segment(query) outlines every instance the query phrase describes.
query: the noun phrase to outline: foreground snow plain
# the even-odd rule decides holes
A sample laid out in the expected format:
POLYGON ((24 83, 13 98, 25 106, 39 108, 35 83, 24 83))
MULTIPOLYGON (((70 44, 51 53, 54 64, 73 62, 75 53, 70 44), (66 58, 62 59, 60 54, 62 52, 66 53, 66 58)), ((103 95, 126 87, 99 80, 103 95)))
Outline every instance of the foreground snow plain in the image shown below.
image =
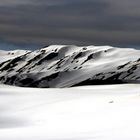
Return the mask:
POLYGON ((0 140, 140 140, 140 84, 121 84, 119 85, 110 85, 88 86, 79 87, 62 89, 39 89, 14 87, 10 86, 0 85, 0 140))

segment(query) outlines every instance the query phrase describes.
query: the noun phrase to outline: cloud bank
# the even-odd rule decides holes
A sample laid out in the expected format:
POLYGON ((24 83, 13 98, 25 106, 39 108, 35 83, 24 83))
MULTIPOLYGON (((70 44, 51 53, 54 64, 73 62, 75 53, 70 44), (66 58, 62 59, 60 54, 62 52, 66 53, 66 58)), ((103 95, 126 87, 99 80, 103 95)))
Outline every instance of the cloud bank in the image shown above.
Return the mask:
POLYGON ((29 45, 29 49, 32 49, 33 44, 41 46, 51 44, 67 44, 88 45, 92 44, 99 45, 107 45, 132 46, 140 46, 140 40, 139 38, 140 34, 140 1, 138 0, 90 0, 23 0, 0 0, 0 41, 3 42, 21 45, 23 47, 22 43, 29 45))

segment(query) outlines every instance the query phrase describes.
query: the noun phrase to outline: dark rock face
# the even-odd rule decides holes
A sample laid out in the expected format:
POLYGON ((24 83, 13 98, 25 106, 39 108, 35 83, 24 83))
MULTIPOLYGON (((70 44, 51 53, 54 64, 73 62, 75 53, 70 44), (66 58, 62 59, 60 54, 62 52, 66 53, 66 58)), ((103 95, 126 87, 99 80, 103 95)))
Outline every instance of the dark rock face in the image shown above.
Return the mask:
POLYGON ((64 46, 50 46, 37 51, 29 52, 18 55, 16 55, 12 52, 7 53, 7 55, 12 55, 12 57, 6 60, 0 61, 0 83, 19 86, 28 87, 39 87, 43 88, 60 87, 69 87, 87 85, 110 84, 116 84, 134 82, 140 83, 140 51, 130 50, 130 52, 134 51, 134 55, 137 54, 134 59, 133 57, 131 60, 125 52, 129 53, 129 49, 123 50, 124 52, 119 48, 107 47, 102 47, 96 48, 90 46, 88 47, 67 46, 63 45, 64 46), (119 58, 121 53, 121 59, 119 58))

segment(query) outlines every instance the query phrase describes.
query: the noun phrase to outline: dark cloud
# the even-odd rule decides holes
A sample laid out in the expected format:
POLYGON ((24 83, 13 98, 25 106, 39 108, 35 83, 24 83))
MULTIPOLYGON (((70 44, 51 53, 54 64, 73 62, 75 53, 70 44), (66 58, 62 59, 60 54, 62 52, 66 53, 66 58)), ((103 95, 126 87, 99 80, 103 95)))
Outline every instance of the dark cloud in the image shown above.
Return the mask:
MULTIPOLYGON (((23 0, 0 0, 0 39, 2 43, 7 44, 15 44, 16 47, 21 45, 21 48, 30 49, 38 47, 45 45, 52 44, 67 44, 88 45, 92 44, 99 45, 112 45, 126 47, 137 46, 139 49, 140 41, 139 37, 140 35, 140 1, 138 0, 101 0, 23 0)), ((5 47, 9 45, 4 45, 5 47)))

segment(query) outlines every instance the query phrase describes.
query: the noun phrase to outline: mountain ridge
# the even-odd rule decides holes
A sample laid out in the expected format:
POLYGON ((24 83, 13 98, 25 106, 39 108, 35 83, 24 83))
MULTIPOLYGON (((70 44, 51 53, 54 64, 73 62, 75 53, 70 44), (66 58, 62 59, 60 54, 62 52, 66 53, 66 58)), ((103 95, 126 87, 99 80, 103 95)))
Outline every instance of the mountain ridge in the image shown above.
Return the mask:
POLYGON ((57 87, 59 88, 76 86, 81 85, 94 84, 104 84, 127 83, 131 82, 140 83, 140 50, 137 50, 129 48, 117 48, 110 46, 80 46, 80 47, 73 45, 52 45, 38 50, 32 51, 23 50, 7 51, 0 51, 0 83, 18 86, 29 87, 35 87, 48 88, 57 87))

